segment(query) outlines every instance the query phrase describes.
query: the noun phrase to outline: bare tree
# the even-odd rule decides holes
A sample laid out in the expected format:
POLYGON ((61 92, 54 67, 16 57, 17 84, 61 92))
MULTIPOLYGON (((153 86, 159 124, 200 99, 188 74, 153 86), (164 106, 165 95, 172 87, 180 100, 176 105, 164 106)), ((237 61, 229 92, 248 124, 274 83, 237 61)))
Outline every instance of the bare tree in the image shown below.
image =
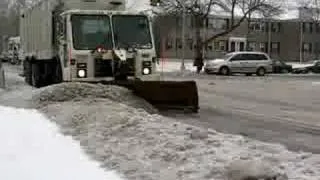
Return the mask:
POLYGON ((202 49, 217 38, 228 34, 234 30, 238 27, 247 19, 249 19, 253 16, 259 17, 264 16, 271 16, 281 13, 282 1, 276 0, 161 0, 160 6, 164 11, 169 14, 174 14, 178 15, 183 11, 192 16, 195 27, 196 46, 195 50, 194 65, 198 67, 198 72, 200 72, 203 66, 203 56, 202 49), (202 41, 201 34, 201 28, 203 28, 205 20, 211 15, 223 14, 229 17, 229 23, 227 28, 203 40, 202 41))

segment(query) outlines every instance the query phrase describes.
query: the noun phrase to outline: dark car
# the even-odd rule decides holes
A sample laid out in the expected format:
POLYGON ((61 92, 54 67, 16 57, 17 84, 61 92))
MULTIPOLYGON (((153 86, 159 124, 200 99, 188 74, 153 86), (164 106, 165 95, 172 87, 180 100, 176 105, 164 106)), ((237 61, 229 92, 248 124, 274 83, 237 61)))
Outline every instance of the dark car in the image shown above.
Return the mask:
POLYGON ((313 64, 307 65, 303 67, 294 68, 293 71, 293 73, 300 74, 315 73, 320 73, 320 61, 314 61, 313 64))
POLYGON ((273 73, 288 73, 292 72, 292 65, 287 64, 281 60, 277 59, 275 61, 274 59, 272 64, 273 68, 273 73))

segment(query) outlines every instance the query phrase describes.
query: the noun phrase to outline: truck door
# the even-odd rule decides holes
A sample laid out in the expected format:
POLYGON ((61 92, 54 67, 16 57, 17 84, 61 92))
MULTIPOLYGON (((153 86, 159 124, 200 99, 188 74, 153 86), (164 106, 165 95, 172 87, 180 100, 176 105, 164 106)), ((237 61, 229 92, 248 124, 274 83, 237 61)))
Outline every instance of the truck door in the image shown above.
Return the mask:
POLYGON ((63 76, 63 80, 70 80, 71 76, 70 78, 69 61, 69 50, 67 38, 67 17, 60 17, 58 21, 57 19, 58 38, 59 54, 61 65, 62 72, 63 76))

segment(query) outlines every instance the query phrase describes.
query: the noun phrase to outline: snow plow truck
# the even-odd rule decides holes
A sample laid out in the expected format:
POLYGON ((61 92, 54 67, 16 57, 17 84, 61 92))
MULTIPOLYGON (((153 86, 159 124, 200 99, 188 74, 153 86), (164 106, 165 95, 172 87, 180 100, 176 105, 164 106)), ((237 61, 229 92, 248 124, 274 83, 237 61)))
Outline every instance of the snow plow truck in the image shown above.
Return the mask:
POLYGON ((21 45, 24 53, 23 62, 23 73, 26 83, 37 88, 63 82, 78 82, 110 84, 124 86, 159 109, 167 110, 176 109, 190 110, 197 113, 199 109, 197 87, 195 81, 164 81, 156 69, 157 60, 151 20, 148 15, 138 12, 132 12, 126 11, 126 0, 43 0, 31 7, 22 11, 20 18, 20 29, 21 45))

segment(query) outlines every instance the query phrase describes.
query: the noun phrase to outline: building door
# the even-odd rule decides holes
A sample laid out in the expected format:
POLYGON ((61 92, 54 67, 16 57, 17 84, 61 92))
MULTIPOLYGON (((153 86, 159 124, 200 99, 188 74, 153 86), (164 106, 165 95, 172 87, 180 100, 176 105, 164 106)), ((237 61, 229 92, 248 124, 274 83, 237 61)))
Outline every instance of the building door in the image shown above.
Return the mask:
POLYGON ((231 52, 244 51, 245 51, 246 47, 246 38, 234 37, 230 37, 229 40, 229 48, 231 52))
POLYGON ((245 49, 245 42, 239 42, 239 51, 244 51, 245 49))
POLYGON ((231 52, 235 52, 236 50, 236 42, 230 42, 230 50, 231 52))

